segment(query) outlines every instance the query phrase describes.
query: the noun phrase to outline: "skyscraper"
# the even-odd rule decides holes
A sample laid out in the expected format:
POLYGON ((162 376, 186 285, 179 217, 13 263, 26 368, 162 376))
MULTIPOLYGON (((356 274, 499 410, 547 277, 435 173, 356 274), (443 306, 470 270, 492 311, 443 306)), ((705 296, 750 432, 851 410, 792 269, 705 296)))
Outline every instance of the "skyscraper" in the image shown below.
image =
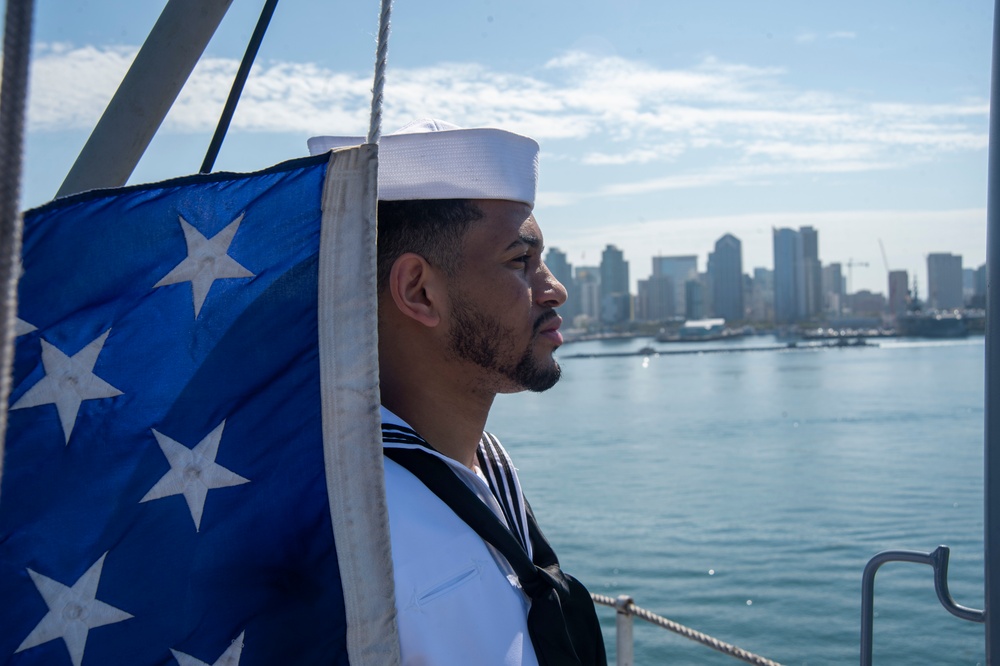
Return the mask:
POLYGON ((909 300, 909 283, 908 272, 904 270, 889 271, 888 278, 888 289, 889 295, 888 308, 890 313, 895 316, 903 314, 907 311, 909 300))
POLYGON ((669 278, 673 287, 673 309, 667 316, 684 316, 686 312, 686 302, 685 285, 688 280, 697 279, 698 274, 697 267, 697 255, 684 255, 682 256, 657 256, 652 258, 652 266, 653 272, 651 278, 669 278))
POLYGON ((741 241, 728 232, 715 243, 710 272, 711 276, 714 316, 723 318, 727 321, 737 321, 745 319, 743 292, 742 254, 741 241))
POLYGON ((560 313, 566 320, 570 321, 582 311, 573 274, 573 266, 568 262, 566 254, 555 247, 550 247, 545 256, 545 263, 552 274, 565 288, 567 292, 567 299, 565 304, 559 308, 560 313))
POLYGON ((579 297, 580 314, 585 315, 596 322, 600 316, 600 271, 598 267, 583 266, 575 268, 575 283, 579 297))
POLYGON ((932 253, 927 256, 928 278, 928 304, 932 309, 945 310, 961 309, 964 305, 963 292, 962 259, 961 255, 953 255, 949 253, 932 253))
POLYGON ((834 262, 822 268, 822 286, 824 309, 829 312, 838 315, 842 314, 845 303, 845 296, 844 281, 841 263, 834 262))
POLYGON ((802 242, 799 232, 789 228, 777 228, 773 230, 774 286, 774 310, 776 324, 792 324, 806 318, 806 302, 802 242))
POLYGON ((670 278, 661 276, 652 276, 646 280, 640 280, 638 284, 637 307, 636 318, 645 321, 662 321, 672 317, 675 311, 673 282, 670 278))
POLYGON ((819 258, 818 241, 818 233, 812 226, 804 226, 799 229, 802 251, 802 269, 804 281, 803 285, 805 300, 805 317, 809 318, 823 311, 822 268, 819 258))
POLYGON ((631 300, 629 290, 629 268, 622 251, 613 245, 608 244, 602 254, 600 269, 601 319, 606 323, 612 324, 627 321, 631 318, 631 300))
POLYGON ((753 281, 751 304, 751 317, 754 321, 761 322, 774 321, 774 290, 773 271, 759 267, 753 270, 753 281))

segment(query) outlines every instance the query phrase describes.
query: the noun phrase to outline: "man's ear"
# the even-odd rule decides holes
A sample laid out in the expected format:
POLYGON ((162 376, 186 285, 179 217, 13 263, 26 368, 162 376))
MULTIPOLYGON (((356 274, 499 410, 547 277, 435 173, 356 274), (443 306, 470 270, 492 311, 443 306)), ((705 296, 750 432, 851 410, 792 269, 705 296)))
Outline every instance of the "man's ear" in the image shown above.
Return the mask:
POLYGON ((437 326, 441 321, 441 300, 446 292, 446 288, 441 272, 430 265, 424 257, 412 252, 405 253, 396 259, 390 272, 388 288, 396 306, 402 314, 428 327, 437 326))

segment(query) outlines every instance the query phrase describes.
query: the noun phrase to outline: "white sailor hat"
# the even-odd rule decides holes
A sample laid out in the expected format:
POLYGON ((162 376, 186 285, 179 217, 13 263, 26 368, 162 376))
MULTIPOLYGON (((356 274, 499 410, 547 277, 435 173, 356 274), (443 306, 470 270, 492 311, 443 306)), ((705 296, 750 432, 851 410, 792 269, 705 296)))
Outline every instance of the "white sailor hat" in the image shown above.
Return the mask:
MULTIPOLYGON (((378 187, 380 200, 455 199, 501 199, 517 201, 533 206, 537 187, 539 146, 533 139, 504 130, 492 128, 478 128, 464 129, 441 120, 423 119, 408 124, 394 133, 383 135, 379 143, 378 187)), ((316 136, 307 140, 310 154, 315 155, 337 148, 359 145, 365 142, 364 137, 316 136)))

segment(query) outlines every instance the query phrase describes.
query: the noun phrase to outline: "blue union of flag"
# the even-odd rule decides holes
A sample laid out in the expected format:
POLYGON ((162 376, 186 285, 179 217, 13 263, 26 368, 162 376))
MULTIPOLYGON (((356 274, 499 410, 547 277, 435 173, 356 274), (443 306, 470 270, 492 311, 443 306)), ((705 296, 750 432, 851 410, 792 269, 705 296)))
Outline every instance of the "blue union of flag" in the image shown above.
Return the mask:
POLYGON ((0 664, 347 664, 346 617, 328 498, 324 457, 317 308, 323 197, 329 157, 291 161, 258 174, 201 176, 113 191, 97 191, 53 202, 26 215, 16 354, 0 514, 0 664))

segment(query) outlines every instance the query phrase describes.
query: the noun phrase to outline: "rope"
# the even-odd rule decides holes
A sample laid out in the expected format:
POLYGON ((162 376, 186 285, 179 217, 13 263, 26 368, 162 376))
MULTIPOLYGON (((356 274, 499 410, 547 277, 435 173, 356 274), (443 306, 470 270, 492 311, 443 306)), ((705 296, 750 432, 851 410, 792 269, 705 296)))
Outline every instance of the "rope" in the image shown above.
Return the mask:
POLYGON ((383 98, 389 34, 390 30, 390 19, 392 0, 381 0, 381 7, 376 55, 376 64, 372 98, 369 130, 367 138, 367 144, 375 144, 380 140, 381 132, 383 98))
MULTIPOLYGON (((698 642, 706 646, 739 659, 745 662, 761 666, 782 666, 777 662, 767 659, 670 620, 657 615, 632 603, 628 603, 624 610, 626 614, 632 615, 685 637, 698 642)), ((591 596, 595 602, 603 605, 617 608, 618 604, 614 598, 603 595, 591 593, 591 596)))
POLYGON ((20 213, 20 184, 33 10, 33 0, 8 0, 6 8, 2 74, 0 86, 0 478, 2 478, 4 439, 7 421, 7 406, 11 387, 17 305, 17 282, 19 277, 23 222, 20 213))

